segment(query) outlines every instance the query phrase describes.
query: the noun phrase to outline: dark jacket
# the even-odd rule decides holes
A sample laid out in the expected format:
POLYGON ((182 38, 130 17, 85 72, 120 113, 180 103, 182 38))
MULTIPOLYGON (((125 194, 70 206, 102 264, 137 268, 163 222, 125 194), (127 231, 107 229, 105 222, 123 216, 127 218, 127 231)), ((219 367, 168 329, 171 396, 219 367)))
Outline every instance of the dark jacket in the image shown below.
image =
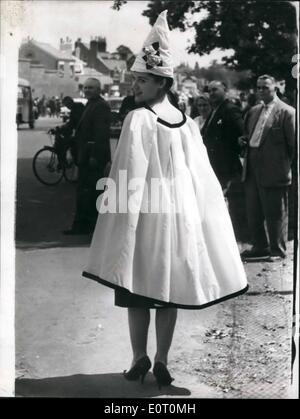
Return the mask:
POLYGON ((84 111, 77 127, 75 136, 78 147, 78 165, 88 166, 90 158, 97 160, 99 171, 103 171, 108 162, 111 160, 110 145, 110 134, 111 112, 109 105, 100 95, 98 98, 90 99, 87 103, 84 111))
POLYGON ((81 119, 83 113, 85 109, 84 105, 82 103, 78 103, 74 102, 71 110, 68 122, 61 126, 59 128, 62 134, 66 136, 71 136, 76 129, 81 119))
MULTIPOLYGON (((277 187, 289 185, 291 182, 291 166, 294 153, 296 140, 295 131, 295 109, 278 99, 272 110, 267 120, 264 127, 261 140, 258 149, 258 180, 263 187, 277 187)), ((245 132, 250 140, 263 107, 262 103, 250 109, 245 118, 245 132)), ((244 163, 242 180, 246 180, 248 172, 248 152, 246 152, 244 163)))
POLYGON ((239 152, 238 139, 243 133, 243 122, 241 110, 227 99, 225 99, 223 103, 218 108, 211 122, 209 124, 210 116, 207 118, 205 123, 201 130, 202 137, 207 150, 210 162, 219 180, 229 180, 241 173, 242 167, 239 158, 239 152))

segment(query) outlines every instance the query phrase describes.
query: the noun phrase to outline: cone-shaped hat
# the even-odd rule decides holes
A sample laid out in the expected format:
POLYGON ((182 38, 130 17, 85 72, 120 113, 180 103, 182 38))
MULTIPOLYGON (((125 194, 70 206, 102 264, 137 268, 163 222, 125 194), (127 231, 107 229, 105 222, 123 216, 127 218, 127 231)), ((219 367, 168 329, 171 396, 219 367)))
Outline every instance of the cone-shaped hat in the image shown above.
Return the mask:
POLYGON ((142 51, 138 54, 132 67, 131 66, 131 71, 140 72, 146 72, 165 77, 169 77, 173 78, 173 66, 170 49, 170 40, 169 38, 170 32, 167 21, 167 10, 160 13, 145 42, 144 42, 142 51))

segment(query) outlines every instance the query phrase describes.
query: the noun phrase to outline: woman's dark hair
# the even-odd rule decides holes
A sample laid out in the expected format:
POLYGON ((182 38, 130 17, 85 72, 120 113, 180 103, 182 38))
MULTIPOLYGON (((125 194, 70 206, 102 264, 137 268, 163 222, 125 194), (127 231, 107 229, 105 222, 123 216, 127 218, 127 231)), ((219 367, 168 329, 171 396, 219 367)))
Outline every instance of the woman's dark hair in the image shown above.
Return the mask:
POLYGON ((164 78, 166 81, 166 83, 164 89, 165 92, 168 93, 172 86, 174 81, 173 79, 169 77, 165 77, 157 75, 150 73, 150 74, 154 79, 157 82, 159 82, 163 80, 164 78))
POLYGON ((174 80, 173 79, 169 77, 165 77, 152 74, 150 74, 154 79, 155 81, 159 83, 160 82, 164 79, 166 80, 166 83, 164 87, 164 91, 167 95, 172 105, 179 109, 178 98, 175 92, 172 92, 171 89, 173 85, 174 80))
POLYGON ((178 94, 175 92, 171 90, 170 89, 167 93, 168 98, 171 104, 177 108, 178 109, 180 109, 179 104, 178 98, 178 94))

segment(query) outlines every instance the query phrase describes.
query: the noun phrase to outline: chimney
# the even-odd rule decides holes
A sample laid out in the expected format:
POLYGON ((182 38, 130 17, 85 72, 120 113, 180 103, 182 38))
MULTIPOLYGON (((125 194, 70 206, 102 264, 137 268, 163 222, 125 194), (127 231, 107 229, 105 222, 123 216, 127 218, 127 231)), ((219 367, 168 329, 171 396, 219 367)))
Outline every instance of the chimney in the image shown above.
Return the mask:
POLYGON ((81 43, 81 38, 78 38, 76 42, 75 40, 75 45, 74 45, 76 49, 79 45, 80 47, 80 45, 82 42, 81 43))
POLYGON ((64 52, 72 54, 73 47, 71 39, 67 37, 65 41, 62 37, 60 40, 60 50, 64 52))
POLYGON ((98 45, 97 40, 93 39, 91 39, 90 44, 90 50, 92 54, 96 56, 98 48, 98 45))
POLYGON ((90 44, 90 48, 88 56, 88 66, 92 68, 95 68, 97 55, 97 40, 92 38, 91 39, 90 44))
POLYGON ((97 38, 97 48, 98 52, 106 52, 106 46, 107 48, 106 39, 107 38, 103 38, 99 36, 97 38))

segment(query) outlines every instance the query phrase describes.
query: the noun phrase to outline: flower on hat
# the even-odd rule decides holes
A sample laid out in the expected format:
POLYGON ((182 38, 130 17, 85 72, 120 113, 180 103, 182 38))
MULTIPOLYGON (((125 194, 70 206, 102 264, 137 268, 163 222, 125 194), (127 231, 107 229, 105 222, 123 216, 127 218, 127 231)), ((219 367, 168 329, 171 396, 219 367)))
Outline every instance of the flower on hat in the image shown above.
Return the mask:
POLYGON ((146 63, 146 67, 148 70, 158 66, 162 66, 162 59, 160 58, 159 43, 160 42, 154 42, 153 44, 149 46, 145 46, 143 49, 143 53, 147 54, 142 57, 146 63))

